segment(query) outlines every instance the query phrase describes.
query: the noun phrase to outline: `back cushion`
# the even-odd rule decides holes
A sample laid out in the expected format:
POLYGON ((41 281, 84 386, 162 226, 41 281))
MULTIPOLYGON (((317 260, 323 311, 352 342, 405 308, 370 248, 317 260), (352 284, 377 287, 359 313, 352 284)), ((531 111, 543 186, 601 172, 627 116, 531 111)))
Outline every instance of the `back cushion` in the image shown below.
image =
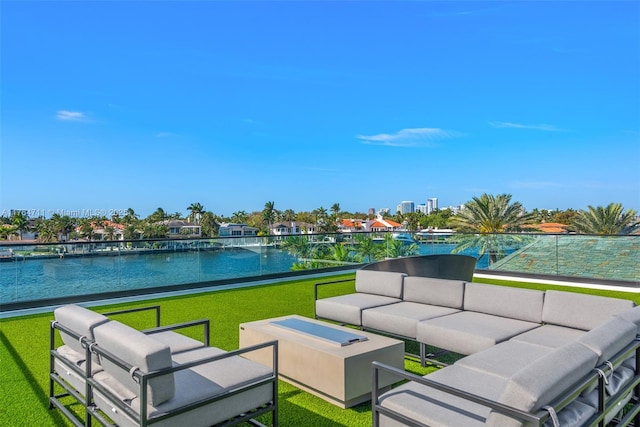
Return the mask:
MULTIPOLYGON (((559 397, 578 381, 589 373, 596 365, 597 355, 577 342, 573 342, 561 347, 533 362, 512 376, 507 382, 498 402, 530 413, 535 412, 559 397)), ((492 411, 487 420, 487 425, 504 427, 509 426, 518 426, 522 423, 492 411)))
POLYGON ((465 282, 455 280, 451 280, 421 277, 417 276, 408 276, 404 278, 403 300, 407 301, 426 304, 462 309, 465 282))
POLYGON ((359 292, 387 296, 397 298, 402 298, 403 280, 406 275, 405 273, 364 270, 356 270, 355 288, 357 292, 359 292))
MULTIPOLYGON (((94 330, 97 345, 102 349, 111 353, 128 364, 138 368, 144 373, 165 369, 172 367, 170 347, 157 341, 141 332, 116 321, 112 321, 98 327, 94 330)), ((175 383, 173 373, 148 380, 148 404, 156 406, 170 399, 174 396, 175 383)), ((102 356, 101 363, 105 371, 133 393, 139 396, 140 388, 138 383, 134 381, 129 371, 119 367, 102 356)))
MULTIPOLYGON (((93 328, 110 321, 107 317, 103 315, 79 306, 71 304, 57 308, 54 312, 54 317, 57 322, 81 336, 85 337, 89 340, 94 340, 93 328)), ((75 351, 84 354, 84 350, 77 338, 72 337, 64 332, 60 331, 61 337, 64 343, 75 351)))
POLYGON ((526 289, 504 286, 491 285, 476 283, 467 283, 465 287, 464 302, 464 309, 467 310, 515 319, 538 323, 542 322, 542 311, 544 296, 544 292, 535 290, 526 289))
POLYGON ((637 329, 635 324, 629 322, 622 318, 612 317, 610 320, 581 336, 577 341, 595 353, 599 358, 597 364, 599 365, 609 360, 616 354, 635 339, 637 329))
POLYGON ((630 322, 635 324, 638 329, 638 333, 640 333, 640 305, 631 309, 626 310, 614 316, 622 318, 630 322))
POLYGON ((542 320, 547 323, 579 329, 586 330, 592 329, 604 323, 612 316, 623 312, 633 307, 634 301, 570 292, 547 290, 545 296, 542 320))

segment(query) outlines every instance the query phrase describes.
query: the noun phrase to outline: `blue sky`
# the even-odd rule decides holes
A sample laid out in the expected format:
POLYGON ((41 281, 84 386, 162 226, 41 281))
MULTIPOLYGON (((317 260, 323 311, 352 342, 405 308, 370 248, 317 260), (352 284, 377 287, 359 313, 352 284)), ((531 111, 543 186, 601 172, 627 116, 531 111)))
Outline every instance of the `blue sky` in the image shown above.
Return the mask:
POLYGON ((339 204, 344 210, 365 212, 369 208, 394 207, 404 199, 420 203, 437 196, 440 206, 458 205, 484 193, 508 193, 527 208, 578 209, 617 202, 640 211, 640 2, 267 2, 2 1, 1 6, 1 137, 0 208, 48 213, 59 210, 108 212, 132 208, 144 217, 160 206, 167 212, 184 212, 195 201, 219 215, 262 210, 266 201, 274 201, 276 209, 302 211, 339 204))

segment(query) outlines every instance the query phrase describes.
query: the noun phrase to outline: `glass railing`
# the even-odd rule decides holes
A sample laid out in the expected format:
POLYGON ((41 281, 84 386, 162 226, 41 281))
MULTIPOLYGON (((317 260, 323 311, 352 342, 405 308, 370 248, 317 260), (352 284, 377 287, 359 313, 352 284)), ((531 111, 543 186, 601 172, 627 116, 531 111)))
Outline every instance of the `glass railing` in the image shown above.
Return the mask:
POLYGON ((367 233, 225 238, 78 242, 27 244, 16 241, 0 244, 0 311, 16 305, 44 303, 55 299, 88 296, 118 296, 224 283, 292 274, 316 273, 331 268, 354 268, 364 263, 403 256, 458 253, 474 256, 477 260, 476 270, 491 272, 510 272, 514 274, 541 275, 628 282, 636 286, 640 280, 640 236, 609 236, 514 234, 467 235, 419 234, 405 232, 401 233, 367 233))

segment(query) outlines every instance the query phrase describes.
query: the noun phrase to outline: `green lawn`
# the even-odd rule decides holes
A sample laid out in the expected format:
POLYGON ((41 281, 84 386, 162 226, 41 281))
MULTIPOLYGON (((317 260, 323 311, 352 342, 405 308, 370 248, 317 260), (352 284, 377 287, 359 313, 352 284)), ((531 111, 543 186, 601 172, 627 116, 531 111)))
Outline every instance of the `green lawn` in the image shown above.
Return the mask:
MULTIPOLYGON (((211 345, 228 350, 238 348, 238 325, 244 322, 291 314, 312 317, 314 304, 314 283, 325 279, 306 279, 231 290, 224 290, 192 295, 97 307, 92 307, 97 311, 108 311, 117 308, 140 307, 153 304, 161 305, 163 325, 204 318, 211 319, 211 345)), ((57 410, 48 410, 48 373, 49 323, 52 319, 52 313, 0 319, 0 426, 60 426, 71 425, 57 410)), ((279 416, 281 426, 371 426, 370 404, 363 404, 347 410, 341 409, 281 381, 279 387, 279 416)), ((557 289, 631 299, 640 304, 640 295, 633 293, 593 290, 482 279, 483 282, 539 289, 557 289)), ((153 326, 153 316, 148 313, 135 313, 117 319, 136 328, 148 328, 153 326)), ((353 281, 342 284, 322 288, 320 296, 324 297, 353 291, 353 281)), ((435 368, 422 368, 414 361, 407 359, 405 365, 407 370, 423 375, 435 368)), ((329 280, 352 277, 353 274, 333 277, 329 280)), ((189 331, 196 338, 200 338, 195 331, 189 331)))

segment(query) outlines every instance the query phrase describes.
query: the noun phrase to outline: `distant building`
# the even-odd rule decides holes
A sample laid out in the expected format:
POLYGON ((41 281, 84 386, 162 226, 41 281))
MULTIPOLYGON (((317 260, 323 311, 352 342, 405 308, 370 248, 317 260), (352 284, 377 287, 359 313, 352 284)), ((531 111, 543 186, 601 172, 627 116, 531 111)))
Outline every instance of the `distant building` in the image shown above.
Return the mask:
POLYGON ((283 236, 294 235, 307 234, 311 234, 316 233, 316 226, 312 224, 306 223, 301 223, 293 221, 284 221, 273 225, 270 231, 270 235, 283 236))
POLYGON ((221 223, 218 232, 218 237, 244 236, 257 236, 258 229, 254 227, 251 227, 245 224, 237 223, 221 223))
POLYGON ((425 214, 428 214, 428 208, 426 204, 420 204, 416 206, 416 212, 421 212, 425 214))
POLYGON ((341 221, 338 225, 339 231, 344 233, 365 232, 395 231, 402 228, 402 224, 401 224, 389 219, 385 219, 383 216, 378 214, 375 219, 371 220, 347 219, 341 221))
POLYGON ((366 231, 366 222, 368 221, 356 219, 342 219, 338 225, 338 230, 341 232, 361 232, 366 231))
POLYGON ((376 232, 379 231, 394 231, 400 229, 403 225, 392 220, 383 218, 382 216, 377 216, 375 220, 367 221, 366 226, 366 231, 376 232))
POLYGON ((428 199, 427 200, 427 214, 429 214, 433 212, 434 211, 438 210, 438 199, 436 198, 430 198, 428 199))
POLYGON ((534 232, 547 233, 553 234, 568 233, 568 226, 564 224, 560 223, 552 223, 554 222, 544 223, 544 222, 539 224, 533 225, 527 225, 523 226, 523 228, 531 230, 534 232))
POLYGON ((173 238, 177 238, 192 237, 196 238, 201 237, 201 227, 197 224, 182 220, 166 220, 159 223, 169 228, 169 232, 168 237, 173 238))
POLYGON ((402 201, 400 205, 399 204, 396 210, 402 214, 411 213, 415 211, 415 206, 413 201, 402 201))

